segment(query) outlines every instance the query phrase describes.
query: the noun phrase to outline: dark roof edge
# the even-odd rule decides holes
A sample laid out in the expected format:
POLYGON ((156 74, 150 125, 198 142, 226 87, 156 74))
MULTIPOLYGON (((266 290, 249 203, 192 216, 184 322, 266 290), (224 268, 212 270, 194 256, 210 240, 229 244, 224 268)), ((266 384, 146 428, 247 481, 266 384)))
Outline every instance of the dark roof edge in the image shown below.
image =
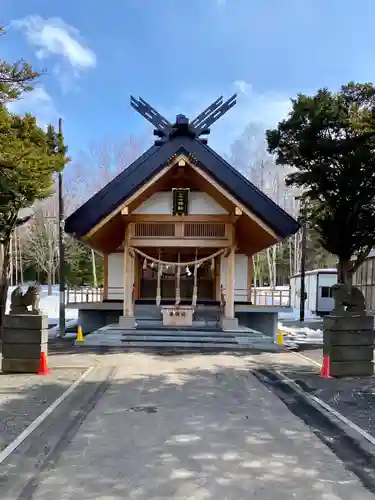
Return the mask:
POLYGON ((107 195, 109 189, 113 188, 117 183, 121 182, 125 172, 126 172, 126 176, 130 174, 132 170, 139 166, 151 156, 155 151, 161 148, 153 145, 143 153, 132 163, 113 178, 109 183, 104 186, 86 201, 71 214, 66 218, 66 222, 80 215, 81 211, 84 211, 95 199, 95 203, 100 203, 103 197, 107 195))
POLYGON ((288 218, 292 221, 298 224, 299 228, 300 226, 298 221, 273 200, 269 197, 254 184, 240 172, 231 165, 226 159, 222 157, 209 146, 208 145, 200 144, 204 147, 208 149, 218 159, 224 162, 226 165, 236 176, 245 180, 246 184, 254 190, 263 198, 272 205, 284 216, 288 218))

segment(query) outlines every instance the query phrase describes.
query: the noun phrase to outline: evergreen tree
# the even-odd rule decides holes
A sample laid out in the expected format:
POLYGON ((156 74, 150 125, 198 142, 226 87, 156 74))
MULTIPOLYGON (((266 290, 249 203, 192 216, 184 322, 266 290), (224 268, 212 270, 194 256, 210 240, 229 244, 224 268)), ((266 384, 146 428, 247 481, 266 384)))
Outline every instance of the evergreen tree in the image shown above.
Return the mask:
MULTIPOLYGON (((40 73, 34 71, 31 65, 22 60, 11 63, 0 59, 0 103, 4 104, 12 100, 18 99, 23 92, 31 91, 33 88, 33 83, 39 78, 40 73)), ((5 35, 4 27, 0 26, 0 36, 5 35)))
POLYGON ((287 183, 304 189, 302 197, 309 226, 325 250, 338 257, 339 282, 350 284, 352 275, 368 255, 375 242, 375 88, 372 84, 348 83, 335 93, 322 88, 314 96, 298 95, 292 102, 292 110, 287 118, 279 123, 277 129, 266 131, 269 152, 275 153, 277 164, 294 166, 295 171, 288 175, 287 183), (350 260, 355 256, 356 260, 350 260))
MULTIPOLYGON (((0 59, 0 210, 0 245, 2 249, 2 259, 0 270, 0 339, 2 335, 8 287, 8 281, 10 257, 10 241, 12 233, 16 227, 26 221, 27 217, 23 219, 19 217, 20 211, 31 206, 35 200, 44 198, 50 194, 54 173, 63 169, 67 161, 65 150, 52 151, 51 138, 42 129, 37 126, 35 118, 30 115, 26 115, 22 117, 8 112, 6 105, 11 101, 17 99, 25 92, 32 91, 33 84, 40 75, 32 69, 31 65, 22 60, 12 63, 0 59)), ((63 146, 63 138, 54 133, 59 146, 63 146)), ((4 35, 4 29, 0 26, 0 35, 4 35)))
POLYGON ((42 129, 37 126, 35 118, 30 115, 22 117, 10 113, 0 104, 0 169, 5 172, 6 187, 0 191, 0 242, 3 246, 3 260, 0 279, 0 328, 2 328, 7 295, 10 253, 10 238, 17 225, 24 223, 25 219, 19 218, 20 211, 31 206, 37 199, 42 199, 50 195, 53 184, 53 174, 63 169, 67 161, 65 153, 57 154, 51 149, 50 138, 42 129))

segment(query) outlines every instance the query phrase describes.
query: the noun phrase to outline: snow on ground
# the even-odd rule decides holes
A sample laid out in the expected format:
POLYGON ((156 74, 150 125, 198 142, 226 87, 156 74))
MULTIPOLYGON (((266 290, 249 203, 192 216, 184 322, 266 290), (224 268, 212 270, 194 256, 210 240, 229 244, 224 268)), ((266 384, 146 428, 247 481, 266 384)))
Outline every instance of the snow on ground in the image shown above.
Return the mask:
MULTIPOLYGON (((285 324, 289 321, 298 321, 300 312, 299 309, 291 309, 288 311, 280 312, 278 316, 279 321, 278 325, 278 329, 284 333, 284 341, 287 346, 289 343, 298 344, 315 343, 320 344, 323 340, 323 332, 319 329, 315 330, 305 327, 289 326, 285 324)), ((52 295, 48 296, 48 289, 44 284, 41 288, 40 310, 49 317, 49 336, 53 337, 57 336, 59 329, 59 290, 58 285, 52 287, 52 295)), ((261 288, 265 295, 262 297, 257 297, 257 300, 263 299, 263 305, 279 305, 280 300, 276 297, 272 297, 272 293, 268 287, 261 288), (269 290, 269 297, 267 293, 269 290)), ((66 308, 66 327, 71 327, 77 325, 78 313, 78 309, 66 308)), ((315 315, 309 310, 305 310, 305 319, 309 321, 321 321, 321 318, 315 315)), ((9 313, 11 292, 17 287, 9 287, 6 309, 6 313, 9 313)), ((281 286, 275 288, 278 290, 289 290, 289 287, 281 286)), ((282 305, 287 305, 287 302, 283 303, 287 298, 282 297, 282 305)), ((81 297, 77 296, 74 300, 80 301, 81 297)), ((87 297, 88 302, 95 298, 87 297)), ((24 286, 23 291, 26 292, 27 286, 24 286)), ((92 290, 88 288, 88 296, 92 290)))
MULTIPOLYGON (((49 337, 52 338, 57 336, 59 329, 59 289, 58 285, 52 287, 52 295, 48 296, 48 287, 43 285, 41 287, 40 308, 43 314, 47 315, 48 317, 50 327, 49 330, 49 337)), ((78 310, 74 309, 70 309, 66 308, 66 327, 71 327, 77 324, 78 314, 78 310)), ((6 306, 6 314, 9 314, 10 304, 10 300, 11 294, 16 287, 9 287, 8 296, 6 306)), ((23 286, 23 292, 25 293, 27 289, 27 286, 23 286)))
MULTIPOLYGON (((306 327, 300 327, 295 325, 291 326, 287 324, 289 320, 290 322, 299 321, 300 309, 294 309, 290 312, 283 312, 278 315, 279 322, 278 323, 278 330, 283 332, 284 344, 292 346, 295 345, 306 344, 321 345, 323 342, 323 330, 319 328, 317 329, 313 329, 306 327)), ((321 317, 317 316, 309 310, 305 308, 305 320, 310 323, 315 322, 319 325, 322 321, 321 317)))

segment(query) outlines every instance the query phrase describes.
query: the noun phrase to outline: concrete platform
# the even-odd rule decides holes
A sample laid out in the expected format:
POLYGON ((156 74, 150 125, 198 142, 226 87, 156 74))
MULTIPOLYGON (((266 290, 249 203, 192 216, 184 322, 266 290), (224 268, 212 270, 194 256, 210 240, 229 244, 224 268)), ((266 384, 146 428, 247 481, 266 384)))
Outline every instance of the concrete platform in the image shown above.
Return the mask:
POLYGON ((99 329, 92 333, 85 336, 84 342, 75 342, 75 346, 90 346, 134 348, 161 348, 165 347, 172 348, 229 349, 239 350, 240 349, 252 349, 265 350, 271 352, 277 352, 285 349, 281 346, 276 345, 270 337, 251 329, 243 327, 234 332, 212 331, 202 332, 204 331, 169 330, 163 331, 159 329, 155 330, 125 330, 120 328, 119 325, 109 325, 99 329))

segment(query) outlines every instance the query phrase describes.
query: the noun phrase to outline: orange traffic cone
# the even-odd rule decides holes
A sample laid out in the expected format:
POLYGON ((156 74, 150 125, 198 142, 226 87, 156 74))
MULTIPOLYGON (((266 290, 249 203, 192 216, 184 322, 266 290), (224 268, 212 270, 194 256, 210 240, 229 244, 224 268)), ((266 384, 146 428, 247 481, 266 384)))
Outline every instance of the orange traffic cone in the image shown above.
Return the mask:
POLYGON ((48 367, 48 363, 47 359, 46 354, 45 352, 41 352, 40 360, 40 364, 39 368, 38 375, 47 375, 51 373, 48 367))
POLYGON ((325 378, 332 378, 330 374, 330 359, 328 355, 323 355, 323 359, 322 366, 320 374, 320 377, 325 378))

